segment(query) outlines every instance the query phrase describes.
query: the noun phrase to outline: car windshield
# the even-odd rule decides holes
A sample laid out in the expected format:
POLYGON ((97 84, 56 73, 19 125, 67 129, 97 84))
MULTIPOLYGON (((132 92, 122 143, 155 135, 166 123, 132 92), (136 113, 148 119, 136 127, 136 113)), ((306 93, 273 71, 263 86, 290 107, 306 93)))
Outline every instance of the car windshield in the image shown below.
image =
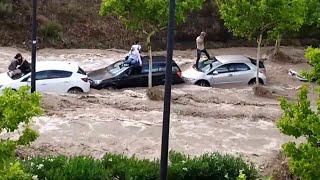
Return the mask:
POLYGON ((119 61, 111 65, 106 68, 106 71, 113 76, 113 77, 118 75, 127 69, 129 67, 123 67, 123 62, 121 61, 119 61))
POLYGON ((207 60, 206 62, 201 65, 203 66, 200 66, 200 70, 205 73, 209 72, 211 69, 216 67, 222 64, 220 61, 216 60, 207 60))

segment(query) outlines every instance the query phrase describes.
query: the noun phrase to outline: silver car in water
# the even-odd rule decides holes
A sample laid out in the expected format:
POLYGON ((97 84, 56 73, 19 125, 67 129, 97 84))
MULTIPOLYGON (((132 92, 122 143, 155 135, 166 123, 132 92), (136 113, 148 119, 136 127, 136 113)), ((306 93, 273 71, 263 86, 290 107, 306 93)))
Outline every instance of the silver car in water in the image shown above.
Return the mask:
MULTIPOLYGON (((221 56, 216 56, 212 59, 203 61, 199 63, 199 67, 197 71, 195 67, 193 67, 183 72, 182 73, 183 80, 187 83, 201 86, 205 86, 209 87, 210 86, 232 84, 247 84, 251 85, 256 83, 256 77, 257 71, 256 64, 256 60, 245 56, 239 55, 223 55, 221 56)), ((266 84, 266 70, 264 65, 262 61, 260 61, 259 66, 259 84, 266 84)))

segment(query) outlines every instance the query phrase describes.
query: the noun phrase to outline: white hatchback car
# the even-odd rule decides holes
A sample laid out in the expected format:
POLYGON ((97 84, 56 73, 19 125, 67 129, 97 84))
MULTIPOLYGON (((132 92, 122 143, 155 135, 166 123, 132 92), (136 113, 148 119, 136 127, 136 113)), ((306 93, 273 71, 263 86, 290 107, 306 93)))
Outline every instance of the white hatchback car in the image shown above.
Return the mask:
MULTIPOLYGON (((90 90, 90 84, 86 72, 80 68, 78 64, 74 62, 49 61, 40 61, 42 62, 37 62, 36 67, 36 90, 40 92, 52 92, 60 94, 68 93, 72 93, 89 92, 90 90)), ((16 90, 23 86, 31 86, 31 73, 26 74, 21 77, 17 79, 12 79, 8 74, 8 72, 0 74, 0 92, 5 88, 10 88, 16 90)))
MULTIPOLYGON (((224 55, 220 56, 213 57, 215 58, 211 60, 206 60, 199 63, 199 70, 196 70, 194 67, 182 72, 182 76, 185 82, 201 86, 205 86, 207 87, 216 85, 235 84, 254 84, 256 81, 256 75, 257 71, 256 64, 256 60, 240 55, 224 55)), ((259 72, 259 83, 264 84, 266 83, 266 70, 262 61, 259 64, 260 71, 259 72)))

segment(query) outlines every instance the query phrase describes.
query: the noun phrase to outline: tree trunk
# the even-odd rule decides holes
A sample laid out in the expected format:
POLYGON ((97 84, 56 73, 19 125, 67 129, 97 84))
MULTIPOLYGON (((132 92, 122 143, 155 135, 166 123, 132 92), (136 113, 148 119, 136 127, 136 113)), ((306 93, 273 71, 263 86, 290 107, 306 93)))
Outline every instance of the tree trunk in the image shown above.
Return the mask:
POLYGON ((280 51, 281 36, 282 35, 277 35, 276 43, 275 44, 274 55, 277 55, 280 51))
POLYGON ((259 85, 259 70, 260 72, 259 68, 260 60, 261 54, 260 56, 261 50, 262 35, 263 34, 260 34, 258 39, 257 41, 258 45, 257 54, 257 60, 256 65, 257 69, 256 80, 256 84, 259 85))
POLYGON ((152 49, 151 42, 151 38, 155 33, 157 31, 152 31, 152 32, 148 34, 147 41, 148 48, 149 58, 149 66, 148 81, 148 88, 150 89, 152 86, 152 49))

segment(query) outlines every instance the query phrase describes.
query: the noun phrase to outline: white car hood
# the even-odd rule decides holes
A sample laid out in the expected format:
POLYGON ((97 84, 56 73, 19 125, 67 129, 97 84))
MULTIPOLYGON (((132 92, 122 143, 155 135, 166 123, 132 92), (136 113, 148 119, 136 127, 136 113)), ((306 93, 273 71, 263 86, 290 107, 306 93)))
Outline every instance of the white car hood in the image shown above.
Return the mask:
POLYGON ((187 70, 183 72, 182 71, 182 76, 183 78, 192 79, 199 79, 205 76, 205 73, 198 71, 193 68, 191 68, 187 70))
POLYGON ((6 85, 11 83, 15 81, 13 80, 8 76, 7 72, 4 73, 1 73, 0 76, 0 85, 6 85))

